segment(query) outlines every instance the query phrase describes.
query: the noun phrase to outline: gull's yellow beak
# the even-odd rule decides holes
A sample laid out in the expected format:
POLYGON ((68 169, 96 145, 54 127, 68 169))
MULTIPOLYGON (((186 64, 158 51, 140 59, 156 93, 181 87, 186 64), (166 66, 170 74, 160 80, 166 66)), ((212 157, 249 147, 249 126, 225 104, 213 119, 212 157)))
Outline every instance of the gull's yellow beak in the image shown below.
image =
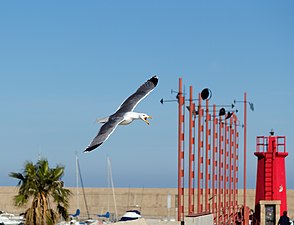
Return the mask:
POLYGON ((149 125, 150 125, 149 121, 146 119, 150 118, 151 120, 152 116, 148 116, 144 118, 144 121, 149 125))

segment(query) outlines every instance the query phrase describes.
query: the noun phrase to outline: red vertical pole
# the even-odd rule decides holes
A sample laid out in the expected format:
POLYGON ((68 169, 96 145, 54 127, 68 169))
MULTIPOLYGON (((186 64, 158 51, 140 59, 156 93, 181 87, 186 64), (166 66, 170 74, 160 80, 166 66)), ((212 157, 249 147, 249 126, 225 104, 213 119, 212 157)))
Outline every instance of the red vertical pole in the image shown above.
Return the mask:
POLYGON ((209 177, 209 170, 208 172, 209 164, 209 128, 208 124, 209 120, 209 109, 208 107, 209 101, 210 100, 206 99, 206 110, 205 119, 206 117, 205 124, 205 211, 208 212, 209 210, 209 206, 208 195, 209 189, 208 185, 209 177))
POLYGON ((190 94, 189 105, 190 109, 189 112, 189 186, 188 200, 189 208, 188 206, 189 212, 188 210, 189 215, 193 214, 194 212, 194 179, 195 175, 194 170, 194 165, 195 157, 193 149, 195 142, 195 138, 193 134, 193 129, 195 126, 195 120, 193 119, 194 117, 195 105, 193 102, 193 89, 191 85, 190 87, 190 94))
POLYGON ((246 195, 247 190, 246 189, 246 183, 247 175, 246 170, 247 170, 246 166, 247 156, 246 157, 247 149, 247 100, 246 91, 244 94, 244 224, 247 225, 249 224, 249 212, 247 212, 246 195))
POLYGON ((179 78, 179 83, 178 104, 179 107, 178 112, 179 116, 178 123, 178 221, 184 221, 184 170, 183 166, 184 162, 184 117, 183 113, 184 99, 182 91, 182 78, 179 78))
POLYGON ((199 93, 198 96, 199 101, 198 106, 198 163, 197 174, 198 172, 197 181, 197 189, 198 187, 197 196, 197 211, 198 213, 202 212, 201 203, 201 190, 202 192, 201 185, 201 175, 202 177, 201 168, 201 157, 202 141, 202 132, 203 128, 202 123, 202 112, 201 101, 201 97, 199 93))
POLYGON ((230 124, 229 133, 230 137, 229 138, 230 142, 229 147, 229 212, 228 212, 230 216, 230 221, 228 222, 232 222, 232 189, 232 181, 233 183, 232 176, 233 168, 232 163, 233 155, 232 151, 233 147, 233 134, 234 130, 232 126, 233 126, 233 117, 231 117, 230 120, 230 124))
POLYGON ((219 121, 219 162, 219 170, 218 190, 219 188, 218 202, 219 216, 218 214, 219 219, 219 223, 220 225, 223 221, 222 218, 222 209, 223 205, 222 198, 223 191, 222 184, 223 176, 222 171, 223 165, 222 160, 223 150, 222 143, 223 139, 222 130, 223 125, 222 123, 222 119, 220 116, 219 121))
POLYGON ((211 175, 212 171, 211 171, 213 167, 212 163, 211 144, 211 138, 212 132, 211 125, 212 121, 211 119, 211 115, 209 112, 208 116, 208 120, 209 124, 208 129, 208 197, 209 195, 208 202, 208 208, 207 212, 211 212, 211 197, 213 197, 212 190, 211 175))
POLYGON ((228 128, 226 120, 224 120, 224 174, 223 172, 224 177, 223 181, 224 197, 223 196, 224 201, 224 205, 223 210, 225 222, 227 222, 227 128, 228 128))
POLYGON ((234 145, 233 150, 234 154, 233 167, 233 215, 235 215, 237 208, 238 204, 237 203, 237 197, 236 199, 237 191, 237 182, 238 184, 237 177, 237 158, 238 160, 237 150, 238 146, 237 145, 237 135, 238 137, 237 128, 237 117, 238 116, 234 115, 234 145))
POLYGON ((214 103, 213 108, 213 140, 212 147, 213 151, 212 158, 213 163, 212 168, 212 212, 214 215, 214 223, 216 223, 216 217, 214 213, 215 212, 217 207, 215 198, 217 193, 216 192, 216 184, 215 182, 217 181, 215 171, 216 173, 217 163, 216 155, 217 151, 217 129, 216 124, 217 126, 216 110, 216 106, 214 103))
MULTIPOLYGON (((239 150, 239 133, 237 130, 236 135, 237 139, 236 150, 236 191, 235 189, 236 193, 236 196, 238 196, 238 185, 237 187, 239 180, 238 174, 239 170, 238 162, 239 158, 239 152, 238 154, 239 150)), ((236 205, 238 205, 238 198, 236 198, 236 205)))

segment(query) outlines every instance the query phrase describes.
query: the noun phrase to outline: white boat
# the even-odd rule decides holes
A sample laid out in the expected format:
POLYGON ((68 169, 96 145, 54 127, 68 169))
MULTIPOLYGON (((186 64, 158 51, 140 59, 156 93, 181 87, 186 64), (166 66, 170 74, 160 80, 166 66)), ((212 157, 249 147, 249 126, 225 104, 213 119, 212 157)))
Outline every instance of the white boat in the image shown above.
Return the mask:
POLYGON ((20 225, 24 224, 23 221, 23 216, 15 216, 14 214, 8 213, 4 211, 0 211, 0 225, 20 225))
POLYGON ((125 221, 134 220, 138 219, 142 217, 140 211, 136 210, 129 210, 121 217, 120 221, 125 221))
POLYGON ((3 225, 1 224, 6 225, 19 225, 24 224, 22 222, 15 220, 11 220, 5 217, 1 217, 0 215, 0 225, 3 225))

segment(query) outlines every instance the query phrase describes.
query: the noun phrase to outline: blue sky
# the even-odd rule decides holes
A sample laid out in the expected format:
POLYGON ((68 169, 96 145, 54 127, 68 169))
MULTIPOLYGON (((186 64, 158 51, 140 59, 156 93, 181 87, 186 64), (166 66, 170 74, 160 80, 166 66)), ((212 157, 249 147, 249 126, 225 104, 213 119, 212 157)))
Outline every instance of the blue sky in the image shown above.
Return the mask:
MULTIPOLYGON (((0 167, 0 185, 16 185, 17 181, 7 176, 11 172, 21 171, 26 159, 36 162, 39 156, 47 158, 52 167, 59 163, 63 164, 66 168, 64 179, 66 186, 75 186, 75 153, 78 153, 85 187, 107 187, 107 157, 111 158, 114 184, 119 187, 177 187, 177 104, 173 103, 162 105, 158 102, 161 98, 176 99, 170 92, 178 88, 178 79, 182 76, 186 91, 191 84, 196 92, 208 86, 213 92, 212 103, 221 104, 231 104, 234 99, 243 100, 243 92, 247 92, 247 99, 255 104, 255 112, 248 111, 248 187, 255 188, 256 160, 254 155, 256 136, 269 134, 270 129, 274 129, 277 135, 285 135, 287 139, 287 150, 290 154, 286 159, 288 188, 294 188, 292 164, 294 144, 293 118, 294 76, 294 33, 293 29, 294 17, 294 2, 289 0, 281 1, 229 1, 127 1, 52 1, 48 2, 30 1, 1 1, 0 6, 0 95, 1 109, 0 148, 2 153, 0 167), (81 153, 96 134, 100 126, 94 122, 96 118, 104 117, 114 112, 124 99, 134 92, 139 86, 155 73, 160 79, 158 86, 148 97, 137 106, 136 111, 145 112, 153 116, 150 127, 139 121, 125 127, 119 127, 107 141, 99 149, 87 154, 81 153)), ((242 187, 242 169, 240 169, 240 187, 242 187)), ((242 106, 238 117, 242 119, 242 106)))

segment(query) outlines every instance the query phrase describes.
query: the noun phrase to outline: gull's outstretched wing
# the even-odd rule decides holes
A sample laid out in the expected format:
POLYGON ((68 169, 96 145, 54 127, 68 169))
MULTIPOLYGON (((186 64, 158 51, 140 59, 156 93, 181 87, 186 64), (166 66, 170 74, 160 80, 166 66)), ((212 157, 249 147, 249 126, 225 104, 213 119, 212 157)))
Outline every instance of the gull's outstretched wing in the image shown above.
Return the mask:
POLYGON ((106 141, 116 128, 124 119, 125 114, 129 112, 132 112, 139 102, 143 99, 156 87, 158 82, 158 76, 154 76, 148 80, 142 85, 138 88, 136 92, 130 96, 122 103, 118 109, 113 115, 109 116, 109 120, 101 127, 97 135, 88 146, 84 151, 84 152, 88 152, 93 150, 98 147, 105 141, 106 141))
POLYGON ((134 109, 140 101, 146 97, 156 86, 158 82, 158 77, 156 76, 154 76, 148 80, 142 85, 137 89, 137 91, 130 96, 122 103, 118 109, 115 114, 118 113, 130 112, 134 110, 134 109))
POLYGON ((84 151, 84 152, 88 152, 93 150, 98 147, 105 141, 108 139, 108 138, 114 131, 118 125, 123 119, 123 117, 110 117, 108 121, 102 126, 101 127, 97 135, 88 146, 84 151))

